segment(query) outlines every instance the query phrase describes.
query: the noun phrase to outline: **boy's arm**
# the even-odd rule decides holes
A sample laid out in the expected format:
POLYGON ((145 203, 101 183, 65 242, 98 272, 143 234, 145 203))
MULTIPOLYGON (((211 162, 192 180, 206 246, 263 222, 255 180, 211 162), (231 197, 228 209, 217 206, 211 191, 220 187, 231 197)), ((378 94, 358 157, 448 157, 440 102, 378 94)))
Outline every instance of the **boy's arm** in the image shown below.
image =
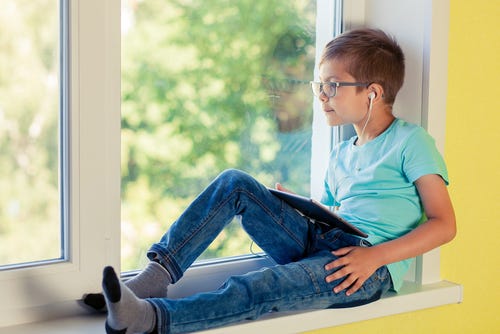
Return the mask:
POLYGON ((325 270, 332 270, 336 268, 342 268, 325 278, 327 282, 345 277, 344 281, 333 289, 337 293, 348 288, 346 293, 350 295, 359 289, 366 280, 380 267, 384 265, 420 255, 452 240, 456 233, 455 215, 445 183, 439 175, 432 174, 420 177, 415 183, 424 208, 427 220, 409 233, 397 239, 368 248, 358 247, 345 247, 332 253, 341 257, 325 266, 325 270))

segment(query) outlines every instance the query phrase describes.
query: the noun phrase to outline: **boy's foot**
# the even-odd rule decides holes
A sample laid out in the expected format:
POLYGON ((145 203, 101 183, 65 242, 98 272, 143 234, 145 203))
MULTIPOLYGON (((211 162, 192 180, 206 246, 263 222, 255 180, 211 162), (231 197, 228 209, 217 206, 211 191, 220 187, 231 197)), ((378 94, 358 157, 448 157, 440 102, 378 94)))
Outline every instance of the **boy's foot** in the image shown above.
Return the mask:
POLYGON ((81 301, 79 301, 79 304, 84 308, 103 313, 107 312, 106 304, 104 296, 102 293, 90 293, 88 294, 84 294, 81 301))
POLYGON ((132 291, 123 284, 118 278, 112 267, 105 267, 103 273, 102 287, 108 310, 108 314, 105 326, 107 334, 151 333, 155 328, 156 314, 152 304, 144 300, 137 298, 132 291))
MULTIPOLYGON (((152 297, 159 298, 167 296, 168 286, 171 282, 170 273, 157 262, 151 261, 145 269, 132 279, 128 280, 125 284, 138 298, 150 298, 152 297)), ((105 299, 102 293, 90 293, 84 295, 82 298, 82 306, 98 312, 107 312, 105 299)))

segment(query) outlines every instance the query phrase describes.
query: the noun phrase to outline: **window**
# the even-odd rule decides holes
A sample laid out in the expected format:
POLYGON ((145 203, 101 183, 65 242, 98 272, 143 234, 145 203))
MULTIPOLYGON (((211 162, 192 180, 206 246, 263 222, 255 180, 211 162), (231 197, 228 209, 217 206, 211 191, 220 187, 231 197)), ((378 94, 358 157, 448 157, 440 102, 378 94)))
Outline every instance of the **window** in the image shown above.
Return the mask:
MULTIPOLYGON (((297 0, 282 2, 243 0, 230 2, 122 1, 122 271, 141 268, 146 260, 145 254, 152 243, 157 241, 190 202, 218 173, 227 168, 238 168, 248 172, 270 187, 278 181, 300 193, 308 194, 310 190, 312 115, 313 97, 308 86, 314 72, 316 0, 297 0)), ((246 254, 257 250, 235 219, 202 255, 201 260, 246 254)))
MULTIPOLYGON (((18 152, 21 160, 46 169, 27 169, 34 174, 34 184, 17 190, 38 201, 37 224, 46 224, 43 232, 36 226, 22 231, 8 247, 2 242, 1 252, 10 253, 8 260, 2 259, 4 267, 0 271, 1 297, 10 302, 0 304, 0 326, 34 321, 75 311, 75 302, 84 292, 100 290, 99 277, 104 265, 119 263, 119 241, 112 237, 119 234, 119 116, 120 112, 119 73, 119 3, 108 1, 45 0, 41 1, 8 1, 2 4, 1 19, 2 31, 11 31, 0 38, 0 43, 13 43, 21 46, 24 56, 11 54, 7 45, 0 48, 1 122, 1 184, 0 197, 8 202, 16 199, 16 192, 4 199, 4 190, 16 184, 15 175, 28 178, 17 170, 5 170, 5 162, 18 152), (28 138, 23 143, 29 151, 13 151, 9 141, 5 147, 3 127, 15 123, 10 118, 28 125, 14 129, 28 138), (13 68, 12 74, 19 84, 12 91, 22 92, 18 96, 4 95, 11 92, 4 85, 13 83, 5 74, 13 68), (27 100, 15 119, 10 108, 20 103, 21 99, 27 100), (26 246, 32 236, 37 239, 33 251, 26 246), (35 114, 23 113, 31 110, 45 113, 35 114), (26 34, 21 33, 27 23, 29 27, 26 34), (10 155, 4 160, 4 148, 10 155)), ((17 211, 16 204, 11 207, 13 213, 17 211)), ((4 213, 2 201, 0 216, 4 213)), ((30 212, 22 207, 23 213, 30 212)))
MULTIPOLYGON (((60 40, 67 45, 66 68, 68 74, 62 95, 67 97, 68 117, 66 121, 68 134, 68 200, 67 213, 69 226, 54 243, 67 245, 64 251, 41 257, 47 259, 57 259, 65 253, 65 260, 46 261, 41 265, 0 270, 0 287, 3 299, 10 302, 0 304, 0 326, 46 319, 50 317, 77 313, 81 311, 74 301, 80 298, 83 292, 100 290, 102 266, 110 264, 118 268, 121 262, 120 251, 120 162, 121 112, 120 101, 120 1, 82 0, 61 0, 59 4, 61 13, 59 22, 62 26, 60 40)), ((448 4, 442 1, 412 0, 411 5, 397 1, 378 2, 361 0, 344 1, 343 8, 336 6, 342 1, 317 0, 316 41, 316 53, 333 34, 335 25, 332 13, 343 12, 343 25, 348 28, 358 25, 378 26, 395 33, 405 49, 413 55, 410 60, 413 67, 407 82, 416 82, 418 87, 406 87, 401 98, 411 98, 405 105, 415 106, 409 114, 417 116, 441 145, 444 131, 443 115, 446 87, 446 56, 448 4), (421 108, 423 113, 415 112, 421 108)), ((233 263, 194 267, 183 279, 184 286, 179 285, 174 293, 180 295, 189 293, 189 285, 196 288, 211 289, 217 284, 216 280, 230 273, 244 272, 262 265, 263 258, 247 258, 233 263), (197 277, 200 268, 210 275, 203 276, 202 285, 197 277)), ((330 130, 326 127, 319 111, 314 109, 312 122, 311 171, 323 170, 325 153, 330 149, 330 130)), ((412 279, 422 283, 439 282, 439 250, 420 258, 412 279)), ((310 186, 313 196, 321 185, 322 173, 311 172, 310 186)), ((408 300, 400 305, 429 305, 427 294, 422 294, 421 301, 408 300)), ((0 22, 20 18, 5 14, 8 7, 3 2, 0 22)), ((41 1, 14 1, 19 6, 37 6, 41 1)), ((0 128, 5 126, 5 109, 1 110, 0 128)), ((4 71, 5 65, 14 63, 10 60, 0 62, 0 70, 4 71)), ((22 247, 23 239, 12 247, 22 247)), ((384 314, 395 313, 399 310, 389 310, 384 314)), ((22 262, 31 260, 18 259, 11 262, 22 262)), ((0 132, 0 143, 3 139, 4 132, 0 132)), ((333 318, 320 315, 323 320, 333 318)), ((2 95, 1 104, 7 102, 2 95)), ((2 33, 1 44, 6 39, 2 33)), ((1 187, 0 198, 5 193, 1 187)), ((57 226, 61 226, 59 215, 57 226)))
POLYGON ((0 52, 0 99, 0 197, 0 269, 31 265, 48 261, 61 260, 65 258, 65 217, 62 213, 65 201, 63 165, 67 156, 64 136, 59 130, 66 120, 65 110, 61 104, 61 84, 59 4, 57 0, 49 0, 34 2, 7 0, 2 3, 2 10, 0 14, 0 29, 2 33, 0 52), (18 247, 22 239, 22 252, 18 247))

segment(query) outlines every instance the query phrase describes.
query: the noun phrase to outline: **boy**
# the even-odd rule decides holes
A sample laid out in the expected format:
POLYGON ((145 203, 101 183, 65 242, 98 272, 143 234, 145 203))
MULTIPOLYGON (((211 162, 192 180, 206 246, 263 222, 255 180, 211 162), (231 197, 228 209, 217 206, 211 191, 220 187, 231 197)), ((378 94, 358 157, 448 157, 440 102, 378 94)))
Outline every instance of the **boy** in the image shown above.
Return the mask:
MULTIPOLYGON (((313 92, 321 102, 328 125, 353 124, 357 136, 336 146, 332 152, 325 179, 323 204, 337 207, 337 213, 369 235, 366 239, 315 224, 270 193, 267 188, 245 173, 235 170, 224 171, 199 195, 147 255, 151 261, 141 273, 125 284, 119 281, 112 267, 104 268, 103 289, 108 311, 106 326, 107 333, 173 333, 197 331, 257 317, 268 312, 356 306, 375 301, 390 289, 398 291, 412 258, 452 240, 456 230, 454 213, 446 187, 448 181, 446 167, 432 140, 422 128, 393 117, 392 105, 404 79, 404 55, 396 42, 380 30, 361 29, 344 33, 326 45, 319 66, 319 82, 311 82, 313 92), (197 294, 187 298, 172 300, 166 298, 167 285, 178 281, 185 271, 235 215, 241 215, 243 226, 250 236, 278 265, 231 278, 217 291, 197 294), (427 220, 419 225, 423 212, 427 220)), ((277 189, 287 190, 277 183, 277 189)))

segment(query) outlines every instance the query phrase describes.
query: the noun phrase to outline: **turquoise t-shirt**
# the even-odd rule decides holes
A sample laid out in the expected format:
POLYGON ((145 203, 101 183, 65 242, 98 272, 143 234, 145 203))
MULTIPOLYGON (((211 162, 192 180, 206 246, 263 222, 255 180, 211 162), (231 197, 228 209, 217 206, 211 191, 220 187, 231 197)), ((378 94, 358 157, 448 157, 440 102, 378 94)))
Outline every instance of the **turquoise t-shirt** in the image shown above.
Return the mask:
MULTIPOLYGON (((354 146, 356 136, 337 145, 331 153, 325 180, 325 187, 321 202, 329 206, 339 206, 338 214, 368 234, 367 240, 374 245, 397 238, 406 234, 417 226, 422 217, 423 210, 414 181, 425 175, 438 173, 448 185, 448 176, 445 164, 435 145, 433 138, 421 127, 396 119, 384 132, 371 141, 361 146, 354 146)), ((399 291, 412 260, 408 259, 388 265, 395 291, 399 291)))

